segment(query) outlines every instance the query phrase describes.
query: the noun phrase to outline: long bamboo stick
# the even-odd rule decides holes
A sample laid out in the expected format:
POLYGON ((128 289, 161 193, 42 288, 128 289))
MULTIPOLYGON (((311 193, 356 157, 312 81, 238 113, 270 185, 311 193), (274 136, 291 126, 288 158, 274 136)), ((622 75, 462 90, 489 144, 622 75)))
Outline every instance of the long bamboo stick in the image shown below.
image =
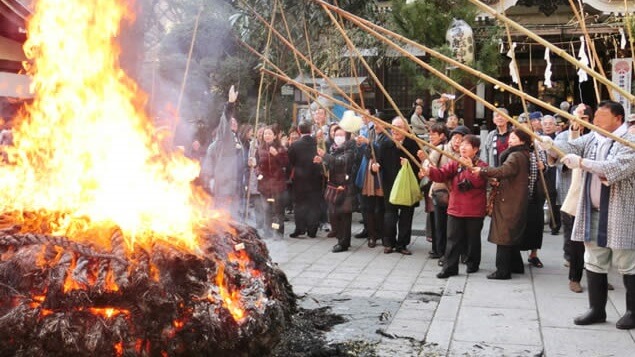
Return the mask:
MULTIPOLYGON (((438 152, 440 154, 458 162, 458 160, 453 156, 431 144, 419 138, 415 135, 407 131, 388 123, 384 122, 380 119, 373 116, 369 116, 370 120, 384 127, 387 127, 417 142, 420 142, 431 149, 438 152)), ((276 73, 267 69, 261 69, 266 73, 292 84, 302 90, 310 92, 320 92, 299 82, 294 80, 284 73, 276 73)), ((366 115, 367 113, 360 107, 351 105, 335 98, 327 94, 320 93, 324 97, 346 108, 355 112, 360 115, 366 115)))
MULTIPOLYGON (((330 87, 336 90, 341 96, 349 101, 352 105, 344 105, 345 107, 354 108, 357 113, 362 113, 362 116, 366 114, 361 107, 340 88, 331 81, 332 80, 320 70, 296 48, 293 44, 288 41, 275 29, 270 26, 266 20, 251 7, 247 4, 245 4, 252 12, 258 20, 271 29, 273 34, 277 37, 288 47, 309 65, 328 83, 330 87)), ((409 132, 406 132, 408 137, 414 139, 418 146, 422 144, 448 157, 452 158, 454 157, 439 149, 435 146, 419 138, 415 135, 409 132)), ((320 96, 327 98, 331 98, 333 97, 318 92, 314 90, 320 96)), ((399 127, 391 127, 398 131, 402 131, 399 127)), ((340 101, 335 101, 339 103, 345 103, 340 101)), ((370 117, 375 121, 375 120, 371 115, 370 117)), ((263 59, 269 62, 268 59, 263 59)), ((279 72, 283 73, 285 72, 281 71, 279 72)), ((259 54, 261 58, 263 57, 259 54)))
MULTIPOLYGON (((580 2, 580 8, 579 12, 578 9, 574 2, 576 0, 569 0, 570 6, 583 32, 585 38, 588 51, 592 61, 599 70, 602 75, 606 77, 603 67, 599 60, 594 44, 592 41, 586 28, 586 24, 584 15, 584 11, 580 2)), ((594 87, 596 96, 596 99, 598 103, 601 101, 601 97, 599 87, 598 89, 597 79, 593 78, 594 87)), ((609 87, 609 93, 612 100, 612 92, 609 87)))
MULTIPOLYGON (((407 119, 383 85, 371 67, 356 47, 340 23, 336 19, 331 12, 327 7, 323 6, 323 8, 326 12, 344 39, 350 51, 354 53, 359 59, 380 90, 388 100, 393 109, 396 111, 397 115, 407 120, 407 119)), ((425 153, 423 146, 419 141, 417 143, 420 149, 425 153)), ((409 124, 407 127, 410 132, 412 132, 412 129, 409 124)), ((361 95, 361 88, 360 93, 361 95)))
POLYGON ((473 4, 479 8, 495 17, 499 20, 505 22, 515 29, 521 32, 525 35, 544 46, 550 49, 553 53, 558 55, 575 66, 583 69, 588 74, 610 88, 614 89, 630 101, 635 102, 635 96, 621 88, 591 68, 581 63, 562 49, 550 43, 526 28, 505 16, 500 14, 494 9, 478 0, 468 0, 473 4))
POLYGON ((631 15, 629 15, 628 9, 628 5, 627 0, 624 0, 625 12, 623 19, 624 18, 626 23, 626 27, 628 32, 629 43, 631 52, 631 59, 632 57, 635 61, 635 41, 632 36, 631 15))
MULTIPOLYGON (((264 72, 261 72, 257 101, 255 123, 254 129, 257 133, 259 123, 262 94, 265 76, 264 72)), ((244 218, 245 222, 247 220, 249 213, 249 204, 251 193, 251 180, 254 174, 255 168, 250 166, 247 184, 246 200, 244 210, 245 211, 244 218)), ((268 58, 272 38, 271 29, 268 34, 265 47, 264 58, 268 58)), ((252 153, 255 155, 252 151, 256 145, 257 135, 254 135, 249 150, 248 159, 252 159, 252 153)), ((271 23, 272 29, 276 16, 275 10, 272 14, 271 23)), ((279 0, 274 0, 274 8, 276 8, 279 0)), ((262 67, 266 67, 266 61, 263 60, 262 67)))
MULTIPOLYGON (((396 50, 420 65, 425 67, 422 61, 401 48, 401 47, 385 36, 381 35, 379 32, 385 33, 399 41, 403 42, 425 51, 430 55, 467 72, 484 81, 497 85, 513 94, 572 121, 576 122, 584 127, 597 132, 635 150, 635 144, 626 140, 575 116, 552 105, 523 92, 496 79, 442 54, 434 50, 409 39, 357 16, 335 7, 326 5, 332 10, 338 13, 383 42, 396 49, 396 50)), ((312 0, 322 3, 327 4, 320 0, 312 0)), ((482 102, 479 97, 477 101, 482 102)))
MULTIPOLYGON (((556 226, 556 222, 554 213, 553 206, 551 199, 548 193, 549 192, 543 170, 538 169, 539 179, 545 193, 545 197, 547 202, 551 225, 552 228, 556 226)), ((518 75, 518 86, 520 91, 524 93, 522 81, 520 77, 520 72, 517 61, 516 62, 515 52, 511 50, 512 57, 511 59, 514 64, 516 72, 518 75)), ((509 24, 505 24, 506 33, 507 33, 508 42, 511 46, 512 42, 512 38, 510 29, 508 25, 509 24)), ((523 108, 523 112, 529 115, 528 107, 525 99, 521 97, 521 101, 523 108)), ((534 145, 534 153, 536 157, 536 160, 539 160, 539 155, 538 148, 534 145)), ((533 131, 533 127, 529 124, 529 128, 533 131)))

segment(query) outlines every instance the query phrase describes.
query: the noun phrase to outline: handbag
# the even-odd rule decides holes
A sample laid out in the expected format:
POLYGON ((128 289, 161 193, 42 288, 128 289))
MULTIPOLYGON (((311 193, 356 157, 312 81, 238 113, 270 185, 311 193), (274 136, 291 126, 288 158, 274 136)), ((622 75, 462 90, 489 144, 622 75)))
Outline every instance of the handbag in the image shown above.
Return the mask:
POLYGON ((419 183, 412 170, 409 161, 406 161, 406 164, 402 166, 397 175, 393 184, 389 198, 389 202, 394 205, 412 206, 422 199, 422 195, 419 183))
POLYGON ((498 194, 498 187, 496 186, 492 186, 487 199, 486 212, 487 216, 492 216, 494 210, 494 206, 497 194, 498 194))
POLYGON ((435 205, 443 207, 447 207, 449 203, 449 191, 446 189, 437 189, 433 191, 432 191, 431 195, 435 205))
POLYGON ((344 201, 346 197, 346 189, 342 190, 337 189, 338 186, 329 183, 326 187, 324 194, 324 198, 326 202, 337 206, 341 205, 344 201))

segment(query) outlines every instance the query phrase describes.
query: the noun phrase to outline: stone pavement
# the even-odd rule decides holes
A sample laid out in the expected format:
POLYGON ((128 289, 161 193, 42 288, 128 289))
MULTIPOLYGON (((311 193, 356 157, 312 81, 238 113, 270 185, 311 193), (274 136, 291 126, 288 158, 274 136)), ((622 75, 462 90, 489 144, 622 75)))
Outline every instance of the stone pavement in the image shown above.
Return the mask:
MULTIPOLYGON (((317 238, 292 239, 287 236, 293 229, 293 222, 287 222, 285 238, 279 239, 265 238, 273 260, 280 265, 287 275, 296 294, 302 297, 300 305, 306 308, 331 306, 333 311, 347 318, 348 322, 334 327, 327 335, 329 342, 362 341, 372 345, 380 356, 606 356, 635 356, 635 330, 625 331, 615 329, 615 323, 625 310, 625 290, 620 276, 614 272, 608 278, 616 289, 609 292, 606 323, 584 327, 574 325, 572 319, 587 309, 586 277, 582 278, 585 293, 577 294, 569 291, 567 273, 562 256, 562 235, 555 236, 545 233, 543 248, 538 254, 546 267, 539 269, 526 267, 525 275, 514 275, 511 281, 488 281, 485 276, 494 270, 495 245, 487 242, 488 220, 482 233, 483 246, 481 270, 468 276, 462 264, 459 275, 445 280, 434 277, 439 270, 437 260, 427 259, 430 245, 422 235, 415 235, 410 248, 414 255, 406 256, 396 253, 385 255, 380 247, 368 248, 364 239, 353 239, 350 251, 336 254, 329 251, 336 241, 320 231, 317 238)), ((421 234, 425 225, 424 213, 419 208, 415 214, 414 232, 421 234)), ((354 218, 353 234, 361 230, 357 213, 354 218)))

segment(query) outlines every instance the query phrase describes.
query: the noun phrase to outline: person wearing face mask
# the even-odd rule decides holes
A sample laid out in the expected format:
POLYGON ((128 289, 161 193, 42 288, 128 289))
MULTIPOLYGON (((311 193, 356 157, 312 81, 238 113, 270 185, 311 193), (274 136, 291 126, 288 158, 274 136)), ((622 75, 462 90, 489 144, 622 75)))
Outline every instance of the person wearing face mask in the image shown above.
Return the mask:
POLYGON ((327 188, 328 204, 328 211, 333 220, 331 224, 338 240, 337 244, 333 246, 332 251, 335 253, 347 251, 350 246, 351 236, 352 214, 352 207, 354 191, 353 184, 353 172, 355 160, 355 142, 350 139, 350 134, 340 127, 336 127, 334 131, 333 142, 328 153, 319 148, 313 162, 319 164, 323 164, 329 169, 327 188))
POLYGON ((453 159, 441 167, 429 166, 424 166, 419 173, 420 178, 427 176, 434 182, 448 183, 451 187, 447 212, 447 246, 445 250, 445 260, 442 271, 437 274, 438 278, 447 278, 458 274, 460 255, 467 250, 468 256, 466 261, 468 274, 478 272, 481 258, 481 245, 480 236, 486 211, 486 193, 487 183, 485 179, 467 169, 469 167, 484 167, 488 165, 477 157, 480 146, 480 140, 476 135, 469 134, 463 137, 460 146, 460 163, 453 159))
POLYGON ((286 149, 280 143, 271 127, 265 127, 263 134, 263 138, 264 144, 259 147, 257 156, 258 162, 258 190, 260 193, 264 210, 264 222, 265 236, 270 236, 275 234, 279 237, 284 236, 284 205, 283 194, 286 188, 286 168, 288 165, 288 157, 286 149))

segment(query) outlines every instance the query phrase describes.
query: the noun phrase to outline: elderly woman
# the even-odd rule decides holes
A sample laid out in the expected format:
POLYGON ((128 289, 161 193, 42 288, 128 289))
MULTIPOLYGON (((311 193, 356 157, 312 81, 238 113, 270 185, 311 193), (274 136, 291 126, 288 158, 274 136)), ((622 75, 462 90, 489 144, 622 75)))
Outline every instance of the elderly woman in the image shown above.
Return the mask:
POLYGON ((471 172, 467 168, 472 166, 481 167, 487 167, 486 163, 478 158, 478 154, 480 146, 480 140, 477 136, 469 134, 462 138, 460 146, 460 163, 453 160, 438 168, 432 166, 420 170, 419 177, 429 176, 432 181, 448 183, 450 187, 449 204, 447 210, 447 246, 445 252, 445 261, 442 271, 437 274, 438 278, 447 278, 458 274, 459 260, 462 251, 468 251, 467 266, 467 273, 478 272, 481 258, 481 245, 480 236, 486 211, 486 193, 487 183, 485 179, 479 175, 471 172))
POLYGON ((332 218, 331 224, 339 242, 331 249, 334 253, 346 251, 350 247, 352 216, 352 204, 354 192, 353 184, 354 178, 355 149, 356 145, 354 141, 350 140, 351 134, 345 131, 341 127, 336 127, 333 136, 333 143, 328 154, 323 149, 318 149, 318 154, 314 159, 314 163, 322 163, 329 169, 329 176, 325 195, 327 200, 329 214, 332 218))
POLYGON ((488 279, 506 280, 511 278, 511 273, 524 273, 524 267, 519 248, 522 242, 527 222, 527 212, 529 192, 529 185, 530 151, 531 137, 519 129, 514 129, 509 137, 509 148, 501 154, 501 165, 497 167, 473 167, 473 172, 487 178, 494 178, 500 180, 494 188, 496 191, 489 236, 488 240, 497 245, 496 262, 496 271, 487 276, 488 279))

